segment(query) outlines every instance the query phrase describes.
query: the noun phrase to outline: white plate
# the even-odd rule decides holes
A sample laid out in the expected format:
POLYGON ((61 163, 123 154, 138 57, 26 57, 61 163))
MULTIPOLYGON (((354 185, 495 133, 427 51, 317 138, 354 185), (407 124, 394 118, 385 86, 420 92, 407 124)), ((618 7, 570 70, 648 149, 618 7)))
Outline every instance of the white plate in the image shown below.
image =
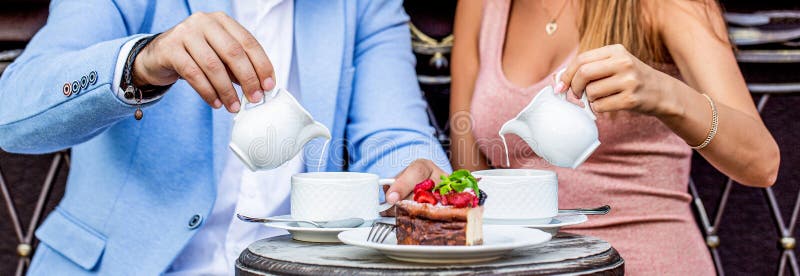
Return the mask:
MULTIPOLYGON (((338 243, 342 242, 337 238, 338 234, 346 230, 359 229, 357 228, 327 228, 305 227, 301 226, 294 222, 270 222, 262 224, 266 226, 286 230, 291 234, 293 239, 301 241, 324 243, 338 243)), ((372 223, 372 221, 367 221, 360 227, 369 230, 372 223)), ((273 218, 280 219, 291 219, 290 215, 274 216, 273 218)))
POLYGON ((483 244, 472 246, 437 246, 415 245, 398 245, 394 234, 390 234, 382 244, 366 240, 371 228, 361 228, 345 231, 337 236, 343 243, 355 246, 375 249, 392 259, 409 262, 446 264, 483 262, 499 258, 515 249, 539 244, 550 240, 552 236, 540 230, 514 226, 484 225, 483 232, 483 244))
POLYGON ((511 220, 503 219, 505 220, 484 219, 484 224, 489 225, 511 225, 539 229, 551 234, 554 235, 563 227, 583 223, 587 221, 588 217, 582 214, 560 214, 553 218, 548 222, 542 223, 536 221, 522 220, 511 220))

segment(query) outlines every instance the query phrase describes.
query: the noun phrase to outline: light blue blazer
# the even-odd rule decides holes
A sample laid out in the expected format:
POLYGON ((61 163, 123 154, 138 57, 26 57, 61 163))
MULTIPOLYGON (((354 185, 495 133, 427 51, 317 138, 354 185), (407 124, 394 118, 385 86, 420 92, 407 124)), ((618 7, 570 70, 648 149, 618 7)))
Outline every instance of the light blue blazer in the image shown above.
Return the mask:
MULTIPOLYGON (((223 110, 213 110, 183 81, 178 81, 160 100, 145 106, 143 121, 133 120, 134 107, 119 100, 112 85, 116 60, 121 46, 137 34, 163 32, 195 12, 230 11, 229 1, 179 0, 57 0, 52 2, 48 22, 34 37, 23 54, 5 72, 0 80, 0 147, 9 152, 24 153, 45 153, 72 147, 72 165, 64 198, 36 231, 40 242, 29 271, 33 275, 101 274, 106 275, 152 275, 164 272, 202 224, 213 208, 218 180, 227 157, 232 115, 223 110)), ((324 154, 324 169, 372 172, 385 177, 393 176, 416 158, 430 158, 448 171, 449 165, 442 149, 433 137, 415 75, 406 16, 399 1, 321 1, 295 0, 294 43, 303 104, 315 118, 332 130, 332 144, 324 154), (344 138, 347 142, 349 168, 344 168, 344 138)), ((315 170, 323 141, 317 139, 306 146, 304 152, 307 166, 315 170)))

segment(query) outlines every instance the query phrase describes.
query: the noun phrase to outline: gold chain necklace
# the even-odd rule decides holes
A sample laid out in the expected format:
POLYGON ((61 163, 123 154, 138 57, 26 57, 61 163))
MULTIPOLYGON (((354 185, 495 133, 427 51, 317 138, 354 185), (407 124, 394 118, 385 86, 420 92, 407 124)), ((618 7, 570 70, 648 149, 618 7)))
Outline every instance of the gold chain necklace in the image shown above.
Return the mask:
MULTIPOLYGON (((549 36, 553 35, 556 31, 558 27, 557 20, 560 16, 566 5, 569 1, 565 0, 564 3, 555 16, 556 17, 551 17, 551 19, 545 26, 545 30, 548 36, 549 36)), ((545 8, 543 7, 544 11, 549 15, 549 11, 545 8)))

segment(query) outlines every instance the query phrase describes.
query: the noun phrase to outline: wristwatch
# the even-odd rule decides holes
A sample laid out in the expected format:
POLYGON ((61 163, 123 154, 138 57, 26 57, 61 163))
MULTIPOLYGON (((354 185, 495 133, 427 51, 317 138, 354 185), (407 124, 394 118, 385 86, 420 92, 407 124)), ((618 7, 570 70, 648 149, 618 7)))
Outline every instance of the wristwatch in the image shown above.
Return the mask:
POLYGON ((134 99, 137 101, 137 108, 134 116, 136 120, 140 120, 143 116, 143 113, 141 109, 141 101, 147 99, 152 99, 164 94, 172 85, 160 86, 152 85, 136 86, 133 82, 133 67, 135 59, 141 50, 160 34, 156 34, 151 36, 141 39, 134 44, 126 59, 122 74, 122 80, 120 83, 120 88, 124 90, 124 97, 129 100, 134 99))

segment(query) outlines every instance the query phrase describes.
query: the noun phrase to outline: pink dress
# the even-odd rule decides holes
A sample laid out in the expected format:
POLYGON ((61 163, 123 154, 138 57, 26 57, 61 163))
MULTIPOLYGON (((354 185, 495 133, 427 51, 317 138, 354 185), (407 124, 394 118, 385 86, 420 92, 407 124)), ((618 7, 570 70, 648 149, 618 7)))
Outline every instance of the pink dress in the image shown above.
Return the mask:
MULTIPOLYGON (((516 135, 507 135, 509 146, 511 167, 556 170, 559 181, 559 208, 593 207, 608 204, 612 206, 610 214, 603 216, 591 216, 588 222, 565 229, 570 232, 594 236, 607 240, 617 249, 625 260, 626 272, 635 275, 713 275, 716 271, 690 209, 691 196, 687 192, 691 151, 684 141, 654 117, 627 112, 618 112, 612 115, 600 114, 597 120, 601 145, 586 162, 574 170, 552 166, 539 157, 516 135)), ((505 78, 501 64, 510 0, 485 1, 479 45, 481 65, 476 82, 471 109, 475 137, 481 151, 495 167, 505 167, 504 151, 498 132, 501 125, 512 118, 533 99, 540 89, 553 83, 551 76, 529 87, 517 87, 505 78)), ((672 67, 663 70, 676 76, 678 71, 672 67)), ((575 56, 574 52, 558 69, 562 68, 575 56)))

